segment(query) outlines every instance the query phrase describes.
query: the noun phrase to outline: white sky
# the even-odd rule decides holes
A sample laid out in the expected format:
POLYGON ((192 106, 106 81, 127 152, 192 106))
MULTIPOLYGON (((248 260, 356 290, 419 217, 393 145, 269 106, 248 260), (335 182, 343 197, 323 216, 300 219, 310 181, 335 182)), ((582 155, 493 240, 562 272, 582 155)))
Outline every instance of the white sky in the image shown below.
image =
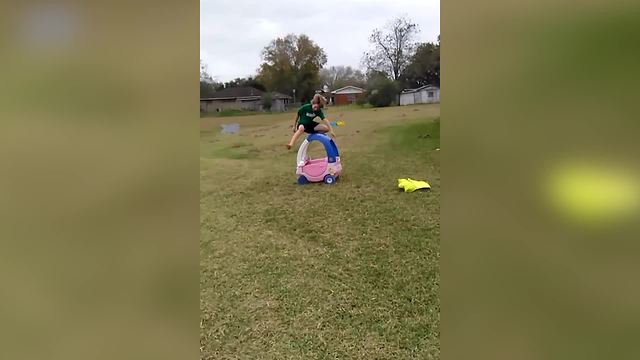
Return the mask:
POLYGON ((200 57, 208 66, 209 73, 218 81, 228 81, 238 77, 255 75, 261 62, 261 51, 273 39, 284 36, 289 33, 306 34, 317 44, 322 47, 327 55, 327 66, 348 65, 359 68, 363 52, 369 49, 368 38, 374 28, 382 27, 389 20, 399 15, 405 14, 421 28, 417 40, 424 42, 435 42, 440 32, 440 0, 327 0, 315 1, 301 0, 295 1, 283 0, 200 0, 200 57))

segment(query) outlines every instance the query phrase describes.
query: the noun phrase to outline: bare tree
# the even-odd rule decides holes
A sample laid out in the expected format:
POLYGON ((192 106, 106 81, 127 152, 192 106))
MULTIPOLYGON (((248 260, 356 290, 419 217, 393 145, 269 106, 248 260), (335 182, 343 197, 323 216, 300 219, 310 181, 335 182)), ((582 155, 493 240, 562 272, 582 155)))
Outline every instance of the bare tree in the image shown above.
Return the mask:
POLYGON ((398 80, 410 62, 415 52, 416 46, 415 37, 420 31, 418 26, 405 16, 401 16, 390 21, 381 29, 375 29, 368 40, 373 45, 373 49, 365 53, 363 59, 363 65, 367 68, 368 72, 374 70, 386 73, 395 80, 398 80))
POLYGON ((205 64, 201 58, 200 61, 200 82, 212 83, 214 82, 213 77, 209 74, 208 69, 208 67, 206 63, 205 64))
POLYGON ((222 88, 222 84, 214 80, 214 77, 210 75, 207 65, 200 59, 200 97, 203 98, 210 97, 217 90, 222 88))
POLYGON ((322 82, 327 85, 333 90, 349 85, 364 87, 365 83, 365 75, 359 70, 355 69, 350 66, 341 66, 332 66, 328 68, 324 68, 320 70, 320 77, 322 82))

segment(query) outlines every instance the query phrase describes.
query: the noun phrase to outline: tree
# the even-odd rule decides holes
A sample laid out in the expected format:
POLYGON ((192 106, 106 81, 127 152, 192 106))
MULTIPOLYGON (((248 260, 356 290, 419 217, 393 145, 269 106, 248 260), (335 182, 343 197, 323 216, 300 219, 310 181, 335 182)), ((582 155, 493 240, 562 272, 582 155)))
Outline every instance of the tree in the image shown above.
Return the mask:
POLYGON ((289 34, 283 38, 277 38, 262 50, 263 62, 260 67, 258 78, 270 91, 276 91, 288 94, 294 89, 302 101, 311 99, 320 83, 319 71, 327 60, 324 50, 317 45, 306 35, 289 34))
POLYGON ((268 92, 264 92, 266 93, 263 93, 261 98, 262 106, 264 110, 270 111, 272 106, 273 98, 272 94, 268 92))
POLYGON ((216 90, 214 86, 212 84, 205 82, 201 81, 200 84, 200 98, 208 98, 212 97, 216 90))
POLYGON ((394 80, 398 80, 408 65, 415 51, 416 45, 414 40, 419 31, 418 25, 413 23, 406 17, 399 17, 392 20, 385 25, 383 29, 375 29, 369 39, 374 48, 365 53, 363 57, 363 64, 369 70, 375 70, 385 72, 394 80))
POLYGON ((372 70, 367 73, 366 80, 366 89, 370 90, 374 90, 379 85, 383 83, 384 81, 389 79, 387 74, 384 72, 376 70, 372 70))
POLYGON ((355 69, 350 66, 332 66, 328 68, 324 68, 320 70, 320 76, 322 83, 328 85, 330 89, 334 90, 345 86, 350 85, 361 87, 365 87, 365 75, 359 70, 355 69))
POLYGON ((209 74, 208 70, 208 66, 204 63, 202 59, 200 59, 200 82, 208 82, 212 83, 213 79, 211 75, 209 74))
POLYGON ((370 104, 377 107, 383 107, 391 105, 397 98, 399 91, 399 87, 396 81, 390 79, 385 73, 377 71, 373 71, 369 73, 367 81, 367 97, 370 104))
POLYGON ((423 43, 418 46, 415 54, 411 60, 411 62, 401 77, 401 82, 404 88, 410 88, 419 87, 425 85, 433 85, 440 86, 440 49, 439 36, 437 43, 423 43))
POLYGON ((262 91, 266 91, 266 87, 255 77, 250 76, 246 78, 237 78, 233 80, 224 83, 224 88, 233 87, 252 87, 258 89, 262 91))
POLYGON ((219 83, 213 80, 213 77, 209 74, 207 65, 200 59, 200 97, 203 98, 211 97, 213 93, 217 90, 223 86, 219 83))

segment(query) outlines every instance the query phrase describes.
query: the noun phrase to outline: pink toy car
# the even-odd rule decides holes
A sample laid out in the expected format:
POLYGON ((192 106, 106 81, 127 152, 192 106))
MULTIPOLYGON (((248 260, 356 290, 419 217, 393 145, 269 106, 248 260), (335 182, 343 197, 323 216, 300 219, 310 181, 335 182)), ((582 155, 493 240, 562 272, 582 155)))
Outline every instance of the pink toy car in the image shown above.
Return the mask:
POLYGON ((296 173, 298 177, 298 184, 306 184, 310 182, 323 182, 327 184, 333 184, 340 176, 342 169, 339 153, 335 142, 329 137, 323 134, 310 134, 307 138, 300 146, 297 157, 297 169, 296 173), (311 141, 319 141, 324 145, 327 155, 325 158, 311 159, 307 156, 307 149, 311 141))

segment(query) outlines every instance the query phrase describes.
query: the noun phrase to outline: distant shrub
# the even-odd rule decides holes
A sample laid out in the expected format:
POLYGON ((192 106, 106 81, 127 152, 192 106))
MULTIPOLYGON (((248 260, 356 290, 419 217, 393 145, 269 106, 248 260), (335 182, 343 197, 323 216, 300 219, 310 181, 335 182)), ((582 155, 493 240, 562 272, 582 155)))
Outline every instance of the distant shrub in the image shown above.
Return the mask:
POLYGON ((369 92, 368 101, 372 106, 377 107, 385 107, 389 106, 397 101, 397 97, 399 93, 399 87, 397 83, 390 79, 381 77, 374 84, 375 88, 369 92))
POLYGON ((263 110, 270 111, 272 106, 273 99, 273 95, 269 92, 264 92, 266 93, 263 93, 261 101, 262 101, 262 104, 263 110))

